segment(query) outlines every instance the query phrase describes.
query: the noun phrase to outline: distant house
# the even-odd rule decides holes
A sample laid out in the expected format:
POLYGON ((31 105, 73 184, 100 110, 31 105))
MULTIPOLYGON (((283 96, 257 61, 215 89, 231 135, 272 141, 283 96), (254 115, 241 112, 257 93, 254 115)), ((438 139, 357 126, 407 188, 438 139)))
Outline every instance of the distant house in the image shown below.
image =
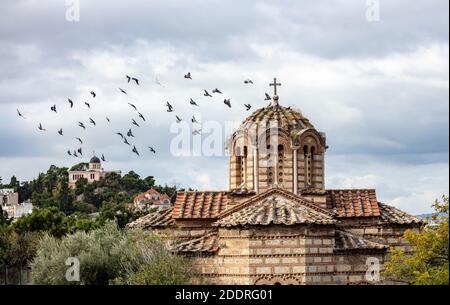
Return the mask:
POLYGON ((14 218, 18 218, 24 215, 31 213, 33 206, 31 202, 18 203, 18 193, 13 190, 9 188, 7 189, 0 189, 0 203, 2 210, 7 212, 8 217, 14 218))
POLYGON ((166 208, 170 206, 170 200, 169 196, 165 194, 161 194, 154 189, 152 188, 147 191, 143 193, 138 194, 135 198, 133 202, 133 203, 136 208, 141 210, 150 207, 156 207, 160 209, 166 208))
POLYGON ((76 185, 76 181, 82 178, 86 178, 89 184, 95 181, 98 181, 109 173, 114 172, 121 175, 121 171, 105 171, 101 166, 101 162, 99 158, 94 155, 90 160, 88 167, 81 170, 73 171, 68 171, 69 177, 69 187, 73 189, 76 185))

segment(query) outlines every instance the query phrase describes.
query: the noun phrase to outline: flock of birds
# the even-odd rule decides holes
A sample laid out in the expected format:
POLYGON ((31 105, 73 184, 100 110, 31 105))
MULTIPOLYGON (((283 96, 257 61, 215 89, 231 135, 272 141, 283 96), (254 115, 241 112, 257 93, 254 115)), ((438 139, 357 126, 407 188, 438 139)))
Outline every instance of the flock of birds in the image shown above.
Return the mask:
MULTIPOLYGON (((121 132, 117 132, 116 135, 120 136, 123 143, 131 147, 131 145, 128 140, 135 137, 131 128, 129 128, 125 134, 121 132)), ((128 102, 128 105, 134 109, 137 112, 138 118, 143 121, 139 123, 133 117, 131 121, 134 126, 141 127, 140 123, 146 122, 146 118, 133 103, 128 102)), ((67 150, 67 155, 74 157, 83 157, 83 151, 82 147, 72 150, 71 149, 67 150)), ((207 97, 213 97, 213 94, 222 94, 221 90, 216 88, 211 91, 212 95, 205 88, 203 96, 207 97)), ((140 86, 139 79, 128 75, 125 75, 127 83, 133 83, 138 86, 140 86)), ((166 106, 169 113, 174 112, 174 106, 167 101, 166 106)), ((232 107, 230 98, 224 98, 223 103, 230 108, 232 107)), ((197 129, 193 128, 192 135, 197 135, 201 134, 201 128, 197 129)), ((131 151, 138 156, 141 154, 133 144, 131 151)), ((78 122, 78 126, 84 130, 88 127, 82 121, 78 122)), ((187 80, 192 80, 192 74, 189 72, 183 76, 187 80)), ((50 109, 53 113, 58 113, 56 104, 50 107, 50 109)), ((89 123, 96 127, 97 123, 93 118, 89 117, 89 123)), ((194 99, 190 98, 189 103, 193 106, 199 106, 194 99)), ((68 97, 68 101, 70 108, 74 108, 74 102, 68 97)), ((148 150, 152 153, 156 154, 156 150, 152 146, 148 146, 148 150)), ((46 130, 40 122, 37 129, 45 132, 46 130)), ((18 116, 24 119, 26 118, 21 111, 17 109, 18 116)), ((75 137, 81 147, 83 144, 83 140, 79 137, 75 137)), ((244 80, 244 84, 253 84, 253 80, 248 79, 244 80)), ((128 92, 119 87, 119 91, 128 97, 128 92)), ((63 128, 60 128, 57 132, 60 136, 64 136, 63 128)), ((94 100, 98 95, 92 90, 90 94, 94 100)), ((175 115, 176 123, 179 123, 183 120, 177 115, 175 115)), ((269 94, 265 93, 265 101, 272 100, 269 94)), ((88 109, 91 109, 91 103, 85 101, 84 104, 88 109)), ((251 108, 251 104, 244 104, 245 108, 248 112, 251 108)), ((199 123, 193 114, 191 121, 193 123, 199 123)), ((156 77, 155 83, 161 86, 163 86, 156 77)), ((102 161, 107 162, 103 153, 101 156, 102 161)), ((109 124, 111 122, 110 118, 106 116, 106 120, 109 124)))

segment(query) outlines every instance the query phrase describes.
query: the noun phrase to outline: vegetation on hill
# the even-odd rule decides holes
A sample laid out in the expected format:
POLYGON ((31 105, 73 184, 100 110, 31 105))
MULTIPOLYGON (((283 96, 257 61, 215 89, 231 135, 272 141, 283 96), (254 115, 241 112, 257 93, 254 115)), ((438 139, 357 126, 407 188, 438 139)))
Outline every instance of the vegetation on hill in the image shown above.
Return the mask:
POLYGON ((399 249, 391 249, 389 253, 390 260, 385 263, 385 276, 418 285, 449 285, 449 198, 444 196, 442 201, 437 201, 432 205, 436 212, 433 216, 433 220, 437 221, 437 226, 427 226, 419 232, 409 230, 405 232, 404 238, 412 247, 411 254, 399 249))

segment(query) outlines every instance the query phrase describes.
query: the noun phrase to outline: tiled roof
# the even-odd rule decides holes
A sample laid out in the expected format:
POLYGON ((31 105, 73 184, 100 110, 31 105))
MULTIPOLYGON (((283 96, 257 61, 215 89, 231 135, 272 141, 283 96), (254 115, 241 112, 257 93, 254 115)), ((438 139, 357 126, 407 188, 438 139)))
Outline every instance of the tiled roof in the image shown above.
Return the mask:
POLYGON ((127 227, 131 228, 138 227, 142 228, 159 227, 165 227, 174 225, 174 221, 172 217, 172 213, 173 207, 165 209, 150 213, 128 224, 127 227))
POLYGON ((322 211, 316 207, 314 207, 298 197, 294 200, 283 195, 283 191, 280 192, 272 191, 270 195, 261 196, 257 196, 237 206, 230 211, 225 212, 213 226, 223 226, 228 227, 242 225, 260 225, 281 224, 285 225, 306 224, 332 224, 336 222, 330 214, 322 211))
POLYGON ((200 237, 191 239, 186 241, 184 239, 182 242, 174 241, 170 247, 172 252, 216 252, 219 248, 219 243, 217 233, 217 231, 212 231, 200 237))
POLYGON ((380 212, 377 201, 376 194, 374 189, 344 189, 340 190, 327 190, 327 195, 326 200, 327 208, 332 209, 336 212, 336 217, 376 217, 380 216, 380 212))
POLYGON ((353 234, 349 232, 339 230, 335 230, 335 250, 339 251, 340 250, 371 250, 376 249, 380 250, 387 249, 389 246, 381 244, 366 239, 361 236, 353 234))
POLYGON ((398 209, 392 206, 387 205, 382 203, 378 203, 379 205, 380 210, 381 214, 381 221, 386 223, 405 224, 417 224, 419 225, 423 223, 420 219, 398 209))
POLYGON ((194 218, 215 218, 220 213, 226 210, 230 200, 228 192, 218 191, 212 191, 198 192, 192 191, 194 192, 179 192, 177 195, 173 212, 173 218, 177 219, 194 218))

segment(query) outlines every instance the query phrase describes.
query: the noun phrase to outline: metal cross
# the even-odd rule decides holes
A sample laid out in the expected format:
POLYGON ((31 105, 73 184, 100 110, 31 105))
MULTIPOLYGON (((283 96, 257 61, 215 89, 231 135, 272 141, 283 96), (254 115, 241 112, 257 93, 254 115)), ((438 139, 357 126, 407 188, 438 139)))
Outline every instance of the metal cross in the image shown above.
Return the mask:
POLYGON ((281 86, 281 83, 277 83, 277 79, 275 78, 274 77, 274 82, 269 84, 269 86, 273 86, 274 88, 274 95, 277 95, 277 86, 281 86))

